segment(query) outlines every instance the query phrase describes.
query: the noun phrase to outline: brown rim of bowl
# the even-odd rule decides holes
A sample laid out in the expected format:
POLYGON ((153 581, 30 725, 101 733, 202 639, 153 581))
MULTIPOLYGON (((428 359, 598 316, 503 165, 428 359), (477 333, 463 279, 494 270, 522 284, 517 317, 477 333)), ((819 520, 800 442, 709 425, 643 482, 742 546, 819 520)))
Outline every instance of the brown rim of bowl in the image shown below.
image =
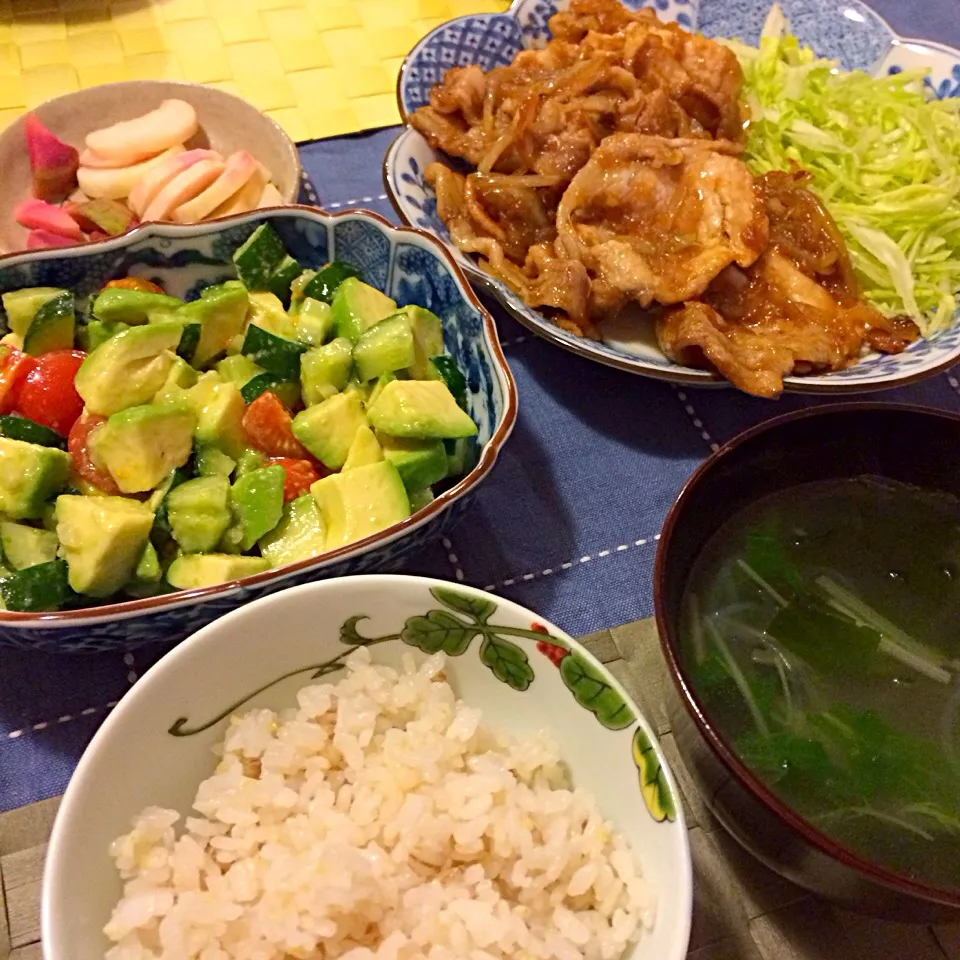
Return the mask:
MULTIPOLYGON (((288 153, 293 164, 295 174, 291 188, 292 196, 283 198, 292 206, 299 195, 303 180, 303 170, 296 142, 273 118, 246 99, 224 90, 217 89, 215 92, 222 96, 238 102, 260 114, 277 132, 286 143, 288 153)), ((214 89, 205 84, 181 80, 168 80, 142 79, 136 80, 117 81, 94 85, 98 88, 116 87, 137 84, 154 83, 175 86, 208 90, 214 89)), ((32 108, 30 112, 44 108, 48 105, 94 88, 85 88, 49 98, 32 108)), ((0 257, 34 251, 19 250, 8 253, 0 252, 0 257)), ((220 217, 203 220, 196 223, 206 223, 229 219, 220 217)), ((56 249, 68 249, 66 246, 56 249)), ((192 226, 197 224, 186 224, 192 226)))
POLYGON ((726 768, 761 804, 821 852, 888 888, 948 907, 960 908, 960 891, 941 888, 918 881, 862 858, 796 813, 773 793, 743 762, 713 725, 685 671, 668 626, 664 603, 667 559, 674 528, 692 490, 700 484, 716 462, 729 455, 744 443, 792 421, 838 413, 889 411, 920 414, 960 423, 960 414, 914 404, 865 402, 850 402, 791 412, 748 429, 725 443, 695 470, 685 483, 671 506, 663 526, 656 554, 653 576, 655 615, 660 645, 681 700, 703 738, 726 768))
MULTIPOLYGON (((281 573, 285 577, 307 570, 319 562, 326 565, 374 546, 398 540, 407 532, 437 516, 477 485, 491 470, 516 421, 518 402, 515 380, 503 353, 493 318, 476 296, 460 267, 443 244, 425 231, 392 224, 377 213, 359 208, 348 208, 333 214, 314 206, 291 204, 277 207, 270 207, 204 222, 220 224, 261 216, 280 215, 293 211, 322 215, 335 220, 358 214, 369 217, 389 230, 424 237, 447 263, 454 277, 462 283, 467 302, 480 313, 490 348, 504 382, 506 403, 502 419, 483 448, 476 466, 455 485, 408 518, 374 534, 319 556, 220 584, 136 600, 123 601, 75 610, 34 613, 0 611, 0 626, 25 627, 66 626, 115 616, 124 619, 134 615, 211 599, 234 591, 268 582, 281 573)), ((158 226, 187 236, 201 224, 146 223, 118 237, 50 250, 49 260, 66 251, 94 248, 149 234, 158 226)), ((0 255, 0 268, 15 257, 42 255, 44 251, 22 252, 0 255)))

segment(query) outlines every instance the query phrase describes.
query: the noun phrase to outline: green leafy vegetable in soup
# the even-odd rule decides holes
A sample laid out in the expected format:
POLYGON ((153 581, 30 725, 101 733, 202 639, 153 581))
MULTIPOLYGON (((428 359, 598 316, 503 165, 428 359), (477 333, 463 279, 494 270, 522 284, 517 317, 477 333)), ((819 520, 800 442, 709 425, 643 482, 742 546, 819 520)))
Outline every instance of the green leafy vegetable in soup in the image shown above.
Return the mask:
POLYGON ((960 888, 960 500, 869 476, 858 479, 805 484, 762 500, 734 515, 712 537, 693 566, 681 607, 681 641, 684 664, 711 721, 744 761, 783 800, 831 836, 875 862, 930 883, 960 888))

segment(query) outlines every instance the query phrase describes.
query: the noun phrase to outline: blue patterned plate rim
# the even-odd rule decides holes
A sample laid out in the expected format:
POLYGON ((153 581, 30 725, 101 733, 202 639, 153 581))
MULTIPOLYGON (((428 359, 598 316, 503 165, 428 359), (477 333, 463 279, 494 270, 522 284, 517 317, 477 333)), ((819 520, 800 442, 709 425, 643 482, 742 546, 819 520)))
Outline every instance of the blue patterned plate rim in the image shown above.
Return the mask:
MULTIPOLYGON (((674 365, 658 365, 605 346, 598 350, 593 341, 567 334, 537 311, 520 309, 504 297, 502 286, 467 257, 441 239, 436 238, 453 253, 460 267, 472 282, 494 297, 503 309, 530 331, 557 346, 594 362, 637 375, 700 388, 732 389, 732 384, 717 373, 674 365)), ((960 361, 960 339, 958 335, 957 340, 940 361, 923 367, 913 373, 868 375, 846 383, 835 375, 864 368, 854 367, 824 375, 807 377, 789 376, 783 378, 785 393, 824 395, 871 393, 907 386, 945 371, 960 361)), ((434 38, 453 24, 471 19, 517 18, 522 9, 531 0, 514 0, 503 13, 469 14, 441 23, 418 41, 405 57, 398 72, 395 94, 403 128, 385 153, 382 169, 382 179, 390 202, 400 220, 409 227, 416 229, 400 200, 399 185, 394 181, 395 158, 408 138, 423 139, 410 125, 403 94, 408 68, 422 49, 434 42, 434 38)), ((951 58, 960 66, 960 49, 933 40, 905 37, 897 33, 886 19, 861 0, 847 0, 848 6, 863 12, 887 31, 889 38, 887 50, 876 60, 875 67, 896 48, 912 49, 916 52, 935 51, 951 58)), ((954 325, 938 335, 960 331, 960 314, 959 310, 954 325)), ((633 0, 637 7, 646 5, 651 0, 633 0)), ((895 361, 896 354, 884 358, 895 361)), ((920 340, 921 346, 932 341, 920 340)))
POLYGON ((504 412, 489 441, 483 446, 476 466, 456 484, 408 518, 369 536, 316 557, 220 584, 148 598, 116 602, 82 609, 39 613, 28 613, 0 610, 0 624, 28 628, 64 627, 83 622, 124 619, 144 613, 171 609, 211 600, 276 579, 279 573, 285 578, 311 568, 319 569, 374 547, 392 543, 437 517, 476 486, 492 469, 501 449, 512 432, 517 418, 518 401, 516 384, 502 349, 494 320, 475 294, 459 265, 445 244, 425 231, 410 226, 396 226, 377 213, 355 207, 332 213, 299 203, 260 209, 198 224, 146 223, 118 237, 65 247, 0 255, 0 269, 38 260, 55 259, 67 253, 82 257, 124 248, 144 239, 185 237, 220 232, 226 224, 238 224, 271 216, 302 214, 324 225, 359 218, 374 222, 392 236, 415 238, 436 252, 446 263, 461 295, 482 316, 484 333, 494 361, 493 366, 504 393, 504 412))

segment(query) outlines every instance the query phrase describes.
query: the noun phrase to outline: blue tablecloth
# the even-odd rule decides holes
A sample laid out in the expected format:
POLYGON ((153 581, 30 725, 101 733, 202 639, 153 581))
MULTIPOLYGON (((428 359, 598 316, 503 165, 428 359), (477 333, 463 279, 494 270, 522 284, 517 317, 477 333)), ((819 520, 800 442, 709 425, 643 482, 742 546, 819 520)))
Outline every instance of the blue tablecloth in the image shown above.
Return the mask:
MULTIPOLYGON (((408 559, 404 571, 456 579, 500 593, 528 606, 575 635, 646 617, 652 612, 651 574, 658 534, 667 509, 689 473, 717 446, 751 424, 820 400, 759 401, 733 391, 686 391, 605 368, 554 348, 495 309, 504 349, 519 386, 520 410, 517 426, 496 469, 481 488, 474 508, 449 538, 408 559)), ((62 792, 86 743, 111 707, 163 651, 79 658, 0 652, 0 657, 0 812, 62 792)), ((301 149, 304 166, 326 210, 362 205, 395 220, 381 184, 381 159, 396 129, 306 144, 301 149)), ((960 46, 960 24, 954 0, 875 0, 875 5, 902 34, 928 36, 960 46)), ((907 401, 960 411, 960 382, 951 373, 880 397, 884 401, 907 401)))

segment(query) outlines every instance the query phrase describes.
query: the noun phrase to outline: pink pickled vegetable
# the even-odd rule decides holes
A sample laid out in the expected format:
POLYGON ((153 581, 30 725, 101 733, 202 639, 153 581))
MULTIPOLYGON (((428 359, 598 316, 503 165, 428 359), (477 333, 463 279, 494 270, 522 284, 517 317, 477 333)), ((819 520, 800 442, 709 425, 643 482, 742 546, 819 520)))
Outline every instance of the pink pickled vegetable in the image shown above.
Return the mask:
POLYGON ((84 238, 80 227, 66 210, 39 199, 30 199, 21 202, 14 209, 13 214, 16 222, 27 229, 45 231, 56 234, 69 240, 82 241, 84 238))
POLYGON ((79 163, 78 151, 62 141, 49 131, 33 113, 26 115, 24 123, 25 135, 33 177, 32 190, 33 196, 43 201, 58 202, 66 198, 77 186, 76 174, 79 163))
POLYGON ((46 248, 68 246, 77 241, 43 229, 34 229, 28 235, 26 242, 26 249, 41 249, 46 248))

